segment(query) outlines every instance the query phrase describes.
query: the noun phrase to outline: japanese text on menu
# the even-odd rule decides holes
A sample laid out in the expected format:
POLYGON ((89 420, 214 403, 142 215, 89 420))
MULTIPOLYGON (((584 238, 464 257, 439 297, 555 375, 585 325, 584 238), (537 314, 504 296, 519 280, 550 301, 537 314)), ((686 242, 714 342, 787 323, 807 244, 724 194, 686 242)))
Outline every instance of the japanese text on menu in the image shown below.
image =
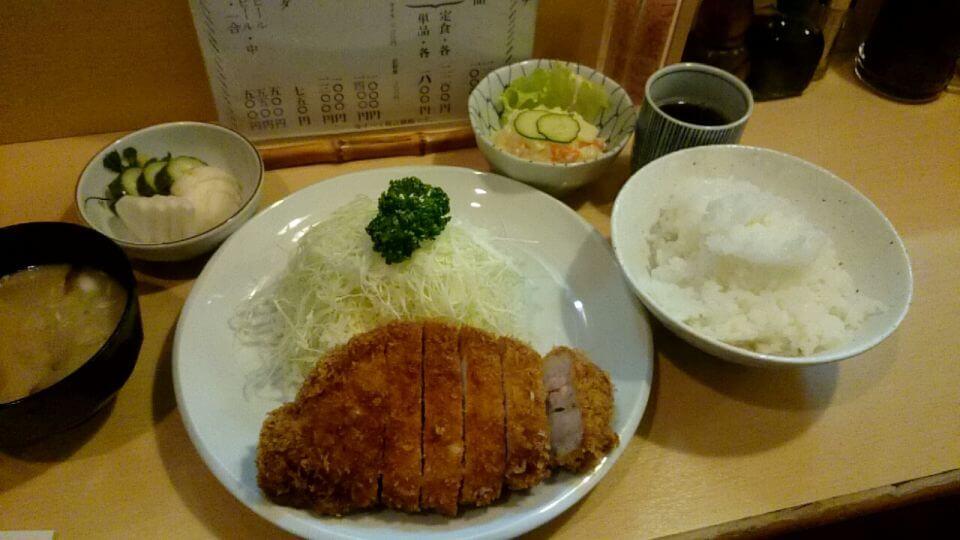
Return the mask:
POLYGON ((492 69, 529 57, 532 47, 536 0, 509 0, 357 0, 351 1, 283 0, 191 0, 191 6, 221 122, 257 140, 465 120, 468 93, 492 69))

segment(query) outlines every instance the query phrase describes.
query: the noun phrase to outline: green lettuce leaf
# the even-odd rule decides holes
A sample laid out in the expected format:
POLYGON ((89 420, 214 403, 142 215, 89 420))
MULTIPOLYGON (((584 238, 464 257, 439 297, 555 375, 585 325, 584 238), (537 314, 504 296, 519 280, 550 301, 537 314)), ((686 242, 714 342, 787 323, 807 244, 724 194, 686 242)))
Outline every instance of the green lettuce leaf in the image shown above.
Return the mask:
POLYGON ((508 117, 512 111, 522 109, 533 109, 539 107, 556 108, 579 113, 587 122, 596 123, 605 109, 609 106, 609 99, 605 90, 601 85, 586 79, 560 64, 553 64, 549 70, 539 68, 529 75, 513 80, 500 96, 504 109, 501 119, 508 117))

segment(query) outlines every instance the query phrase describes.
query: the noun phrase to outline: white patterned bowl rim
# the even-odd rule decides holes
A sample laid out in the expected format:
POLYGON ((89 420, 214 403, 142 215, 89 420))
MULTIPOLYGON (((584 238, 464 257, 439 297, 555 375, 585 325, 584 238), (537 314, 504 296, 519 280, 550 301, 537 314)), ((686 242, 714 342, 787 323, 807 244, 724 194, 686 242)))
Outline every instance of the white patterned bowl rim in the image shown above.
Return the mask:
POLYGON ((481 138, 497 151, 510 159, 544 167, 580 167, 612 157, 620 152, 633 132, 636 121, 636 111, 633 101, 625 90, 616 82, 599 71, 577 63, 553 59, 530 59, 496 69, 479 82, 469 96, 468 105, 470 121, 476 136, 481 138), (563 65, 590 81, 601 84, 610 98, 610 106, 603 113, 597 124, 600 133, 608 142, 608 149, 602 154, 594 159, 572 163, 549 163, 522 158, 503 151, 494 145, 490 136, 492 132, 500 128, 500 115, 504 109, 498 100, 503 91, 514 79, 528 75, 538 68, 548 68, 554 63, 563 65))

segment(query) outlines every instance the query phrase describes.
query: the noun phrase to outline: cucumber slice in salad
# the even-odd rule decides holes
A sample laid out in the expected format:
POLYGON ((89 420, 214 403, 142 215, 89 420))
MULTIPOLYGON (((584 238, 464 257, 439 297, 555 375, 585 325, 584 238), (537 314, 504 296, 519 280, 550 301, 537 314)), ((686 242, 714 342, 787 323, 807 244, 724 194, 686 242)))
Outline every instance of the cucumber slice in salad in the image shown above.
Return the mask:
POLYGON ((538 140, 544 140, 547 138, 537 129, 537 121, 543 116, 550 113, 542 110, 529 110, 521 112, 517 115, 514 121, 514 127, 517 133, 527 138, 538 140))
POLYGON ((580 129, 580 125, 573 116, 566 114, 549 113, 541 116, 536 122, 537 131, 550 141, 560 143, 569 143, 576 139, 580 129))

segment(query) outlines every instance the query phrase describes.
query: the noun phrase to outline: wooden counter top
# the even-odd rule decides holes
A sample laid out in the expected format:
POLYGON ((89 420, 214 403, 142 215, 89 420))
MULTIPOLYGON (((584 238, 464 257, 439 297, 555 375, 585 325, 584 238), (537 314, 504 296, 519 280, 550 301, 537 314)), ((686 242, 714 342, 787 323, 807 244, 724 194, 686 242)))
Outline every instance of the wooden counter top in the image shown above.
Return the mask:
MULTIPOLYGON (((742 143, 782 150, 824 166, 851 183, 880 207, 904 238, 913 266, 916 293, 909 313, 899 330, 877 348, 842 363, 802 369, 765 370, 735 366, 703 355, 657 326, 655 332, 657 355, 652 395, 641 426, 612 472, 581 503, 530 536, 570 538, 649 537, 694 531, 692 535, 751 530, 772 531, 796 521, 822 520, 935 490, 960 490, 960 187, 960 95, 946 95, 927 105, 901 105, 873 95, 856 83, 847 65, 833 69, 800 98, 758 104, 742 143)), ((171 350, 175 320, 204 261, 178 265, 137 264, 145 337, 138 365, 111 408, 80 428, 37 447, 0 454, 0 530, 54 529, 60 537, 280 537, 283 533, 242 506, 215 480, 191 445, 176 407, 171 380, 171 350)), ((79 221, 73 203, 75 180, 89 158, 117 135, 101 135, 0 146, 0 226, 26 221, 50 220, 79 221)), ((381 159, 268 172, 263 206, 316 181, 355 170, 406 164, 440 164, 489 169, 477 149, 415 157, 381 159)), ((628 176, 627 156, 622 156, 608 179, 564 200, 607 236, 614 195, 628 176)))

